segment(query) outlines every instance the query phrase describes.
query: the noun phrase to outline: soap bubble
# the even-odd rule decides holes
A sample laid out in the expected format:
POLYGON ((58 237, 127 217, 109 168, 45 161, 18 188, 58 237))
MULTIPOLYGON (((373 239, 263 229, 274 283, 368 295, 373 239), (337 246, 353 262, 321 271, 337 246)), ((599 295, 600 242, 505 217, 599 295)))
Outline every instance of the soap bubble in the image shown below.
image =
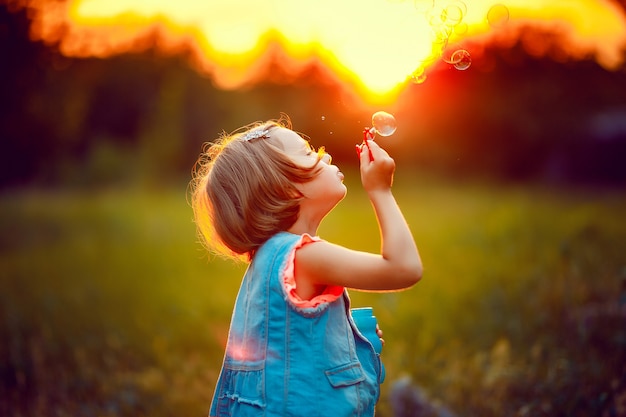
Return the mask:
POLYGON ((434 7, 427 11, 426 16, 428 23, 431 28, 436 28, 440 26, 445 26, 444 18, 445 18, 444 8, 439 5, 434 7))
POLYGON ((472 62, 471 57, 468 51, 463 49, 460 49, 455 51, 452 55, 450 59, 450 63, 458 70, 466 70, 470 67, 472 62))
POLYGON ((457 51, 461 49, 457 48, 455 49, 446 45, 446 48, 441 51, 440 55, 442 60, 447 63, 453 65, 457 63, 462 59, 462 55, 460 54, 456 54, 457 51))
POLYGON ((372 117, 372 125, 376 132, 377 133, 382 136, 390 136, 395 132, 397 128, 397 124, 394 116, 389 113, 383 111, 379 111, 374 113, 372 117))
POLYGON ((440 26, 445 26, 451 32, 455 26, 461 23, 467 12, 467 6, 461 1, 452 1, 452 2, 436 4, 429 10, 428 9, 427 18, 428 22, 432 29, 440 26))
MULTIPOLYGON (((469 30, 468 24, 464 20, 466 17, 468 9, 466 2, 459 0, 413 0, 414 6, 418 11, 424 13, 426 22, 430 28, 431 34, 431 52, 429 56, 434 61, 440 59, 460 70, 466 70, 471 66, 472 62, 469 52, 459 47, 453 48, 450 46, 457 41, 454 40, 465 36, 469 30)), ((426 80, 426 75, 421 71, 417 70, 408 77, 413 83, 420 84, 426 80)), ((508 17, 508 9, 505 9, 508 17)))
POLYGON ((440 18, 442 23, 448 26, 453 27, 460 23, 463 20, 464 14, 463 10, 456 4, 449 4, 442 10, 440 18))
POLYGON ((487 14, 487 21, 489 25, 495 28, 501 27, 507 24, 510 16, 508 8, 502 4, 494 4, 489 10, 487 14))
POLYGON ((450 2, 450 5, 453 5, 457 7, 461 10, 463 16, 465 16, 467 13, 467 8, 466 4, 463 1, 457 0, 450 2))

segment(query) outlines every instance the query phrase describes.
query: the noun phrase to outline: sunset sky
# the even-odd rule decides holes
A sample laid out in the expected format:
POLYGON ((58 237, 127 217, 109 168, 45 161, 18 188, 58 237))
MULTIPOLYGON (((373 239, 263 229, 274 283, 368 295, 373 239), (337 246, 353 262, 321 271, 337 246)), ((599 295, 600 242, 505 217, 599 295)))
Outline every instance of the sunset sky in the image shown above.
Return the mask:
MULTIPOLYGON (((457 50, 490 42, 508 43, 517 39, 521 30, 533 26, 559 34, 560 46, 570 60, 593 56, 607 69, 614 69, 622 64, 626 42, 626 13, 617 3, 603 0, 509 0, 501 3, 492 0, 452 1, 428 0, 368 0, 364 1, 320 0, 230 0, 199 2, 192 0, 76 0, 65 3, 36 0, 31 3, 37 11, 31 37, 59 43, 62 52, 69 56, 106 56, 154 47, 164 52, 192 51, 194 66, 200 71, 209 74, 220 88, 235 88, 264 78, 271 59, 288 73, 297 75, 310 64, 319 62, 348 87, 367 97, 391 96, 409 82, 424 82, 429 66, 442 59, 447 59, 451 66, 455 64, 452 54, 457 50)), ((547 53, 540 40, 524 44, 530 54, 539 55, 547 53)), ((466 65, 458 70, 465 70, 470 66, 474 51, 468 48, 466 65)))

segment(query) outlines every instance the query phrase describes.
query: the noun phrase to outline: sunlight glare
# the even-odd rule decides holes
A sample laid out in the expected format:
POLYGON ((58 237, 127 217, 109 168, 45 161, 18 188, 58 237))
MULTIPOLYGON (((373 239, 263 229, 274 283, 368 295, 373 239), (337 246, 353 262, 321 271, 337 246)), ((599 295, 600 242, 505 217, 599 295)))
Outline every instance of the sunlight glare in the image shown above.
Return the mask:
MULTIPOLYGON (((561 48, 572 60, 592 56, 603 66, 613 70, 623 64, 626 41, 626 19, 624 10, 609 0, 474 0, 465 2, 457 0, 436 0, 417 3, 413 0, 336 1, 332 0, 229 0, 202 2, 191 0, 70 0, 66 3, 41 0, 28 0, 29 7, 36 11, 31 36, 51 43, 58 42, 61 52, 69 56, 109 56, 130 51, 140 52, 153 46, 165 53, 190 52, 196 68, 209 74, 219 87, 235 88, 264 79, 272 65, 277 65, 288 74, 296 76, 310 64, 320 62, 344 85, 367 97, 383 96, 396 93, 412 78, 424 82, 427 68, 437 62, 444 52, 451 53, 458 49, 454 44, 461 42, 487 43, 520 38, 528 24, 557 32, 561 48), (487 18, 490 8, 499 4, 503 7, 505 20, 490 25, 487 18)), ((523 39, 530 53, 536 55, 548 53, 541 40, 523 39)))

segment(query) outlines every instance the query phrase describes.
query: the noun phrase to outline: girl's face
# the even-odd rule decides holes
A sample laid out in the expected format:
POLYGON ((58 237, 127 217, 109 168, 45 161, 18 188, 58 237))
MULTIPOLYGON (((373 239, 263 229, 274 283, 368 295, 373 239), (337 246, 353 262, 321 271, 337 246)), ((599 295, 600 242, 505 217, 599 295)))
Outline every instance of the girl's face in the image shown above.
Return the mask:
POLYGON ((317 163, 318 172, 311 181, 295 185, 305 197, 301 204, 301 212, 311 209, 315 213, 323 217, 345 197, 347 189, 343 182, 344 176, 337 166, 331 164, 332 160, 330 154, 324 153, 320 161, 318 162, 319 154, 312 149, 308 142, 295 132, 285 128, 276 128, 272 133, 282 144, 285 152, 299 165, 309 167, 313 166, 317 163))

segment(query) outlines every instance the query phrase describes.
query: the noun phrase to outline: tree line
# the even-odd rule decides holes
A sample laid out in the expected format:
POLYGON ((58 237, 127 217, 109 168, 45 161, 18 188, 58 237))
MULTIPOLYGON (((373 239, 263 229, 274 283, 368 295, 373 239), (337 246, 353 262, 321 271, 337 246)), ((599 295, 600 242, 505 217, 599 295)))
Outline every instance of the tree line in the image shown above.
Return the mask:
MULTIPOLYGON (((123 182, 139 178, 156 181, 186 178, 204 142, 253 121, 278 117, 281 111, 291 116, 295 129, 306 133, 315 147, 323 145, 343 164, 355 163, 353 144, 361 140, 372 106, 355 106, 337 83, 325 78, 323 69, 313 66, 296 80, 281 82, 279 78, 235 91, 220 90, 209 78, 191 69, 184 55, 164 57, 154 50, 102 59, 64 57, 55 46, 31 41, 28 35, 30 21, 25 10, 10 10, 4 4, 0 5, 0 135, 4 149, 0 154, 0 188, 28 185, 98 185, 123 182)), ((547 58, 528 57, 519 43, 506 49, 493 46, 484 49, 469 71, 456 71, 439 64, 423 84, 410 84, 386 110, 395 113, 400 129, 384 143, 403 164, 448 175, 478 175, 498 178, 613 183, 626 183, 626 100, 626 71, 606 71, 591 60, 557 62, 547 58)))

